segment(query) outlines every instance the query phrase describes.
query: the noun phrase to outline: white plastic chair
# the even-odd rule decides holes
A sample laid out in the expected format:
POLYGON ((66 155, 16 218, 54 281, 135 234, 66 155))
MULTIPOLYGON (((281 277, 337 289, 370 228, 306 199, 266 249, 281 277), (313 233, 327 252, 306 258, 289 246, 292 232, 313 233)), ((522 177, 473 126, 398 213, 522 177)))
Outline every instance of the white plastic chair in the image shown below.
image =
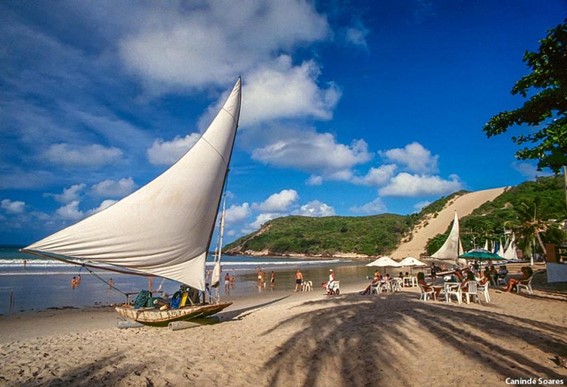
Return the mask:
POLYGON ((465 295, 465 299, 467 304, 469 304, 472 298, 474 297, 476 302, 480 304, 480 299, 478 289, 478 282, 474 281, 470 281, 466 284, 468 289, 467 290, 462 292, 463 295, 465 295))
POLYGON ((378 284, 371 284, 370 287, 370 294, 378 294, 380 291, 380 282, 376 283, 378 284))
POLYGON ((433 289, 431 290, 425 290, 421 284, 418 284, 418 287, 419 285, 421 295, 420 296, 420 300, 425 301, 427 301, 428 298, 432 300, 435 300, 435 293, 433 289))
POLYGON ((445 283, 444 285, 445 301, 450 303, 452 295, 453 297, 454 295, 456 299, 459 304, 463 303, 462 302, 462 293, 461 284, 459 283, 445 283))
POLYGON ((397 278, 394 278, 390 280, 391 291, 393 292, 397 292, 401 291, 401 279, 397 278))
POLYGON ((528 294, 533 295, 533 290, 531 286, 531 281, 532 283, 533 276, 529 278, 526 283, 518 282, 516 286, 517 294, 520 294, 521 290, 521 289, 525 289, 528 293, 528 294))
POLYGON ((479 293, 480 294, 484 296, 485 302, 489 303, 491 302, 488 287, 489 289, 490 281, 487 281, 486 283, 482 285, 480 283, 477 288, 479 293))

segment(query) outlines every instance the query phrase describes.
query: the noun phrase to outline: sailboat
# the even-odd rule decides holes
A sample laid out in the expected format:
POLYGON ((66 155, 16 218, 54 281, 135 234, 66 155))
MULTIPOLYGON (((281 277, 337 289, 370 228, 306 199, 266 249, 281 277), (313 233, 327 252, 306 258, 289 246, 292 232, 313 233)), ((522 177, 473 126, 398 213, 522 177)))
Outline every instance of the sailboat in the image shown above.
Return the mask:
POLYGON ((517 253, 516 250, 515 233, 512 233, 509 241, 503 255, 502 255, 506 260, 510 261, 514 261, 518 259, 517 253))
POLYGON ((459 263, 459 256, 463 253, 463 249, 462 244, 460 238, 460 232, 459 221, 458 216, 456 210, 454 214, 454 219, 452 227, 448 237, 443 244, 440 249, 430 256, 433 258, 444 260, 451 260, 458 264, 459 263))
MULTIPOLYGON (((190 150, 172 166, 152 181, 108 208, 26 247, 22 251, 28 253, 94 268, 168 278, 197 291, 205 292, 205 265, 227 176, 239 120, 241 101, 241 81, 239 78, 224 104, 208 128, 190 150)), ((203 301, 185 307, 163 310, 154 307, 134 309, 131 305, 115 307, 120 316, 150 325, 164 325, 168 322, 212 315, 229 306, 230 302, 207 303, 203 301)))

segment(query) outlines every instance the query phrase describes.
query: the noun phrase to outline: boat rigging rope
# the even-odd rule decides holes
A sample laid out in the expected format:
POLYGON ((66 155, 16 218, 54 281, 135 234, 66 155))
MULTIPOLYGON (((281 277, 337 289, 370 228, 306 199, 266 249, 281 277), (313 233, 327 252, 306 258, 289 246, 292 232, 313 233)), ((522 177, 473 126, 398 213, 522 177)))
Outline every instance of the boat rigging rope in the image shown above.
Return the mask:
POLYGON ((81 265, 81 267, 79 271, 84 268, 86 270, 91 274, 101 281, 105 283, 107 285, 112 289, 115 290, 120 293, 127 297, 128 297, 128 294, 122 291, 112 284, 106 281, 95 272, 85 265, 81 265))

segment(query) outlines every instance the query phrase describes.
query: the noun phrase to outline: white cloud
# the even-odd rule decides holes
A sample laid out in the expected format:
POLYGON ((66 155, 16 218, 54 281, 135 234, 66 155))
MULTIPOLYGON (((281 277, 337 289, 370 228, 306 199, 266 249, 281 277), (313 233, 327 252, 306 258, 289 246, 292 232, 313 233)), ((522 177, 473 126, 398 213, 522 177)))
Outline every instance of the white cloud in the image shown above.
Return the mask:
POLYGON ((57 201, 64 204, 70 203, 79 199, 80 195, 86 186, 85 184, 77 184, 64 189, 62 194, 47 194, 48 196, 52 196, 57 201))
POLYGON ((416 142, 412 143, 407 145, 403 148, 392 149, 384 152, 379 152, 384 158, 390 161, 406 168, 409 172, 425 174, 438 173, 438 155, 433 156, 430 151, 425 148, 420 144, 416 142))
POLYGON ((328 205, 317 200, 315 200, 307 203, 307 204, 300 206, 299 210, 292 212, 296 215, 315 217, 334 216, 335 212, 334 208, 328 205))
POLYGON ((111 206, 117 202, 117 200, 113 200, 109 199, 108 200, 104 200, 98 207, 89 211, 89 215, 92 214, 102 211, 107 208, 111 206))
POLYGON ((367 43, 366 39, 369 33, 368 29, 362 25, 357 25, 359 26, 351 27, 347 28, 345 32, 345 40, 349 43, 360 48, 367 49, 367 43))
POLYGON ((96 196, 103 197, 114 197, 121 198, 133 192, 136 187, 134 180, 130 177, 128 178, 124 178, 117 181, 108 179, 96 184, 92 186, 92 191, 96 196))
POLYGON ((165 141, 161 139, 156 140, 147 151, 148 160, 154 165, 172 165, 182 157, 199 139, 201 135, 197 133, 192 133, 184 137, 177 136, 171 141, 165 141))
POLYGON ((13 201, 9 199, 3 199, 0 203, 2 209, 4 209, 7 213, 12 214, 20 214, 24 212, 25 210, 25 202, 19 201, 13 201))
POLYGON ((355 140, 349 145, 339 144, 331 133, 319 133, 312 131, 288 130, 283 129, 279 134, 280 137, 276 138, 269 144, 257 149, 252 152, 252 158, 263 163, 280 167, 287 167, 317 173, 325 177, 329 175, 347 170, 358 164, 365 163, 373 157, 368 151, 366 142, 362 140, 355 140))
POLYGON ((356 206, 349 208, 353 213, 364 214, 373 214, 384 213, 387 209, 381 198, 377 198, 372 201, 361 206, 356 206))
POLYGON ((290 50, 298 44, 325 39, 329 34, 328 24, 324 16, 318 14, 312 5, 307 2, 297 0, 287 1, 274 0, 259 2, 244 2, 235 7, 232 1, 214 0, 182 5, 175 3, 163 4, 159 7, 148 6, 135 14, 141 20, 132 31, 119 41, 119 53, 122 60, 131 71, 143 79, 147 87, 158 93, 160 89, 193 88, 223 84, 237 75, 247 73, 275 52, 290 50))
POLYGON ((267 199, 263 202, 259 204, 254 203, 253 208, 260 211, 269 212, 284 212, 289 210, 290 206, 294 204, 298 200, 299 196, 295 190, 282 190, 281 192, 273 194, 267 199))
POLYGON ((250 232, 256 230, 258 230, 262 225, 270 220, 283 216, 279 213, 262 213, 258 215, 257 216, 255 220, 255 221, 250 224, 251 227, 250 232))
POLYGON ((511 166, 523 176, 530 180, 534 180, 538 177, 549 176, 553 174, 550 172, 538 171, 536 166, 532 164, 525 162, 514 162, 511 166))
POLYGON ((392 177, 397 167, 393 164, 386 164, 376 168, 371 168, 365 176, 361 177, 354 177, 352 180, 353 183, 358 184, 372 186, 382 186, 388 183, 388 182, 392 177))
POLYGON ((451 175, 449 180, 444 180, 438 176, 418 175, 413 175, 405 172, 399 174, 392 179, 387 186, 379 189, 380 196, 399 196, 410 197, 432 195, 442 195, 461 190, 463 186, 457 175, 451 175))
POLYGON ((422 210, 422 209, 432 203, 431 201, 421 201, 417 203, 412 207, 417 211, 415 212, 418 212, 422 210))
POLYGON ((283 55, 276 60, 259 68, 248 74, 245 87, 245 94, 241 119, 243 125, 250 125, 283 118, 313 117, 318 119, 327 120, 332 117, 332 111, 340 98, 341 93, 335 84, 330 84, 324 89, 315 84, 320 71, 316 63, 308 60, 299 66, 293 66, 291 57, 283 55))
POLYGON ((307 179, 306 184, 312 186, 317 186, 322 185, 323 181, 323 177, 321 176, 316 175, 312 175, 307 179))
POLYGON ((71 220, 75 221, 81 219, 86 215, 81 211, 80 211, 78 207, 80 202, 77 199, 63 206, 56 210, 56 214, 61 218, 65 220, 71 220))
POLYGON ((248 203, 244 203, 241 205, 237 205, 233 204, 226 210, 225 215, 225 222, 228 224, 234 224, 240 222, 244 220, 249 216, 251 211, 248 203))
POLYGON ((50 146, 48 150, 43 153, 42 158, 50 162, 61 166, 72 167, 97 167, 114 164, 122 159, 122 151, 114 147, 106 147, 96 144, 84 146, 76 145, 63 144, 54 144, 50 146))

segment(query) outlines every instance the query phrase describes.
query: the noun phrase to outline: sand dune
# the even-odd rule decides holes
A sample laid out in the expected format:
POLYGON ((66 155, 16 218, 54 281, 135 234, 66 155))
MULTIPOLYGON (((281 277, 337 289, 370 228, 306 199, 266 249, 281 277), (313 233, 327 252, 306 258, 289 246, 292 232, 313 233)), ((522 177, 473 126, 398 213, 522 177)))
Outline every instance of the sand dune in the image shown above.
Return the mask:
POLYGON ((459 218, 468 215, 475 209, 487 202, 493 200, 504 192, 508 188, 496 188, 487 190, 472 192, 460 196, 450 201, 445 208, 438 213, 437 216, 431 216, 425 221, 416 226, 413 231, 411 240, 400 244, 396 250, 391 253, 391 257, 395 259, 402 259, 409 256, 419 258, 421 254, 425 252, 425 248, 428 240, 439 234, 444 233, 452 222, 456 210, 459 218))

